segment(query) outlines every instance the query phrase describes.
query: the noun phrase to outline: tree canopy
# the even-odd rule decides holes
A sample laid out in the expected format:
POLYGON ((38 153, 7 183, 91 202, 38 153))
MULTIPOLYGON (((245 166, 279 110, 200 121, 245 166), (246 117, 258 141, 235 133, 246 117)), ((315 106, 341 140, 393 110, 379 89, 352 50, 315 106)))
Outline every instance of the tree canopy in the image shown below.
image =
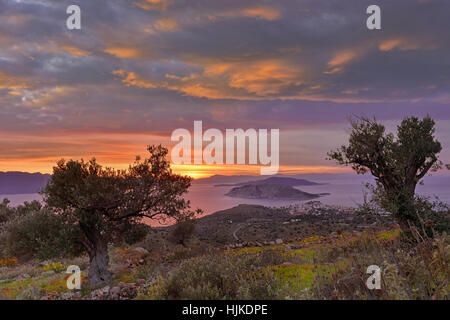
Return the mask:
POLYGON ((435 137, 435 122, 430 116, 421 119, 414 117, 405 118, 397 127, 396 135, 386 132, 385 126, 374 119, 363 117, 351 121, 351 130, 348 144, 328 153, 329 158, 335 160, 338 164, 350 166, 359 174, 371 173, 375 178, 380 191, 382 191, 389 204, 389 209, 399 221, 400 225, 404 228, 408 227, 409 222, 416 222, 417 218, 414 208, 414 198, 416 186, 427 173, 443 168, 443 163, 439 160, 438 155, 442 149, 441 143, 435 137))
POLYGON ((170 219, 181 220, 194 216, 196 212, 190 209, 190 203, 181 196, 187 191, 191 183, 191 178, 174 174, 170 168, 170 163, 166 158, 168 150, 160 145, 148 147, 150 157, 143 160, 139 158, 125 170, 117 170, 102 167, 95 159, 88 161, 60 160, 54 168, 53 173, 43 193, 47 206, 65 216, 72 223, 78 225, 82 232, 82 242, 89 254, 91 262, 89 273, 89 282, 94 285, 110 282, 111 276, 107 268, 109 259, 107 252, 108 237, 120 228, 125 223, 137 223, 149 219, 163 221, 170 219))

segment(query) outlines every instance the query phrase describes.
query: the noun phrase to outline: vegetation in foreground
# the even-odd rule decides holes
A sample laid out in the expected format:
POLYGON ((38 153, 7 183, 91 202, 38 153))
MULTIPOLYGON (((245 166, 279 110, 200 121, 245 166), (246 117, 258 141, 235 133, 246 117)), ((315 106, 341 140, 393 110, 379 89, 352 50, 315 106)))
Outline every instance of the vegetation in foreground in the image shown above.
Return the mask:
POLYGON ((417 232, 416 243, 405 244, 401 239, 401 230, 396 228, 381 230, 369 230, 362 233, 344 233, 323 237, 313 236, 302 240, 275 245, 227 249, 223 247, 206 247, 200 242, 191 239, 189 246, 167 244, 167 249, 149 251, 142 247, 109 248, 113 277, 111 287, 91 290, 86 280, 86 274, 89 263, 86 257, 20 264, 16 261, 3 262, 2 271, 0 275, 0 298, 6 299, 298 299, 448 299, 450 287, 449 281, 450 239, 446 233, 430 239, 417 232), (79 265, 83 271, 83 284, 81 291, 69 291, 66 286, 67 275, 64 268, 71 264, 79 265), (366 285, 367 277, 366 270, 369 265, 379 265, 382 271, 382 285, 380 290, 369 290, 366 285))

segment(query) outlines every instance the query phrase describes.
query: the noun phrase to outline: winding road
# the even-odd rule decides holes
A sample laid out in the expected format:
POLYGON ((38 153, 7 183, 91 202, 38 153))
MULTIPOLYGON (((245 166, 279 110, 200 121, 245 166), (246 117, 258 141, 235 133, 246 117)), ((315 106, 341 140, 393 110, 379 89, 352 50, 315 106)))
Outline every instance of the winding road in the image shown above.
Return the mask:
POLYGON ((247 223, 243 223, 245 224, 241 224, 234 230, 233 235, 233 236, 236 241, 240 241, 239 237, 237 236, 237 232, 241 229, 246 226, 248 226, 251 224, 247 223))

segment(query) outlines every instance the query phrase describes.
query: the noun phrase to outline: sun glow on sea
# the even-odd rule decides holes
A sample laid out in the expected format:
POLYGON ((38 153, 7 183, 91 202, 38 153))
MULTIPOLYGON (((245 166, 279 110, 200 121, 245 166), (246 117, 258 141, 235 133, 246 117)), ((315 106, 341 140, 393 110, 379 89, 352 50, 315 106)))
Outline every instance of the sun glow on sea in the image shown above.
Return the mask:
MULTIPOLYGON (((260 166, 248 165, 182 165, 172 164, 171 167, 176 174, 184 175, 192 177, 194 179, 201 179, 210 177, 214 175, 260 175, 260 166)), ((278 173, 288 175, 323 173, 335 173, 350 172, 349 168, 345 168, 330 166, 282 166, 278 173)))

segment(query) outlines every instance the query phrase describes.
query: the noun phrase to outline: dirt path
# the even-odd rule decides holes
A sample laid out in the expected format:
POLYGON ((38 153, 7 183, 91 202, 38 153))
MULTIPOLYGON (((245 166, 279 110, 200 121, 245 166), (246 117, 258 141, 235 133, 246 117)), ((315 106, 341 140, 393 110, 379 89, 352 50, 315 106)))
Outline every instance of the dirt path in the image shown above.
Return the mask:
POLYGON ((237 232, 244 227, 250 224, 245 223, 247 224, 243 224, 239 225, 235 230, 234 229, 233 236, 236 241, 240 241, 239 237, 237 236, 237 232))

